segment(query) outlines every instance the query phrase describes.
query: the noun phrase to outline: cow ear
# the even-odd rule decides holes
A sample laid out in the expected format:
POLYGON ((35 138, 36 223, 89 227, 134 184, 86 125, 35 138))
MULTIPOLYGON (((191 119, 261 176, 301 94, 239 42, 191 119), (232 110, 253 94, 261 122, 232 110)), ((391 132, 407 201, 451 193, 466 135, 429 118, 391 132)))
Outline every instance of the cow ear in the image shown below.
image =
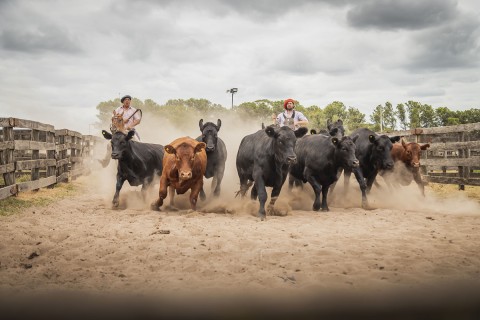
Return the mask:
POLYGON ((135 131, 134 130, 130 130, 127 134, 126 140, 128 141, 128 140, 132 139, 135 134, 135 131))
POLYGON ((331 140, 334 145, 338 147, 339 140, 337 139, 339 138, 333 137, 331 140))
POLYGON ((275 129, 271 126, 267 126, 265 129, 266 134, 270 137, 274 137, 275 135, 275 129))
POLYGON ((369 139, 370 143, 374 143, 376 139, 375 135, 369 135, 369 139))
POLYGON ((400 141, 401 136, 400 138, 400 136, 396 136, 392 137, 389 137, 390 141, 393 143, 400 141))
POLYGON ((176 154, 176 150, 173 146, 169 145, 166 145, 164 148, 165 152, 167 152, 169 154, 176 154))
POLYGON ((298 128, 298 129, 294 131, 296 137, 299 138, 303 137, 308 131, 309 130, 305 127, 302 127, 298 128))
POLYGON ((339 119, 337 121, 338 126, 339 125, 343 125, 343 120, 339 119))
POLYGON ((311 136, 312 135, 318 134, 317 133, 315 129, 311 129, 310 132, 311 136))
POLYGON ((219 120, 218 118, 217 123, 217 131, 219 131, 222 123, 220 118, 219 120))
POLYGON ((402 137, 401 141, 403 148, 407 149, 405 148, 407 148, 407 144, 406 144, 404 139, 402 137))
POLYGON ((201 150, 206 148, 206 144, 203 142, 199 142, 195 147, 194 152, 197 153, 203 151, 201 150))
POLYGON ((358 140, 359 134, 356 134, 352 137, 351 138, 354 143, 356 143, 357 138, 358 140))
POLYGON ((199 121, 199 125, 200 131, 203 131, 203 126, 204 128, 203 123, 203 119, 200 119, 199 121))
POLYGON ((110 140, 112 139, 112 135, 108 132, 104 130, 102 130, 102 135, 103 135, 105 139, 110 140))
POLYGON ((430 144, 426 143, 428 144, 425 144, 421 146, 420 147, 421 150, 425 150, 430 147, 430 144))

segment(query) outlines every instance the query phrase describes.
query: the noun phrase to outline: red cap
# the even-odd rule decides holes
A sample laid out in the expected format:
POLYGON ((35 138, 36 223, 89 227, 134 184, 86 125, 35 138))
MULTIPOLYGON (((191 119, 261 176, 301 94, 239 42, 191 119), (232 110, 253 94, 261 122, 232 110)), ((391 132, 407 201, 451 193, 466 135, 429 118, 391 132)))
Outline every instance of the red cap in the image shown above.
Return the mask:
POLYGON ((295 108, 295 100, 294 100, 290 98, 289 98, 285 100, 284 103, 284 109, 286 109, 286 107, 288 103, 288 102, 292 102, 294 105, 295 108))

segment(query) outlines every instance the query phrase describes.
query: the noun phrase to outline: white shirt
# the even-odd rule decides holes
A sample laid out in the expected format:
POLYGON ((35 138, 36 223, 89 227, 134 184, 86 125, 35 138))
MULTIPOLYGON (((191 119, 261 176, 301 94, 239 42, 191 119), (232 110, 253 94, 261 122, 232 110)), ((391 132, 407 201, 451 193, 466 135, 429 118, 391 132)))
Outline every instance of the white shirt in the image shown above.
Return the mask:
POLYGON ((131 118, 132 114, 138 109, 136 109, 130 106, 128 109, 123 108, 123 106, 119 106, 115 111, 118 115, 120 113, 121 115, 123 111, 123 113, 122 118, 123 116, 124 121, 130 117, 131 117, 126 123, 125 122, 125 126, 132 127, 133 123, 134 120, 138 120, 142 117, 140 117, 140 112, 135 113, 136 114, 132 117, 131 118))
POLYGON ((293 120, 298 121, 304 121, 308 119, 301 113, 301 112, 293 110, 294 111, 290 114, 287 113, 287 111, 285 111, 279 114, 276 119, 277 124, 278 124, 281 126, 287 125, 286 123, 285 125, 285 120, 289 118, 293 118, 293 120))

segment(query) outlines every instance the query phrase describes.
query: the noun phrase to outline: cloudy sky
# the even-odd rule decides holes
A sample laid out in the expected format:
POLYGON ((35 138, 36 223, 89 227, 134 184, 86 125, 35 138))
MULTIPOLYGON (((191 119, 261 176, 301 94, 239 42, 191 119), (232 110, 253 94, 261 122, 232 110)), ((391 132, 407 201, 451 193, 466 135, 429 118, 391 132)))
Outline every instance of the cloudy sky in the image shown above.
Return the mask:
POLYGON ((20 1, 0 0, 0 117, 17 117, 52 124, 57 128, 69 128, 88 134, 90 124, 96 121, 96 104, 128 94, 143 100, 152 99, 161 104, 176 98, 204 98, 229 108, 232 98, 225 90, 236 86, 239 90, 234 99, 235 104, 264 98, 274 100, 293 97, 306 106, 315 105, 323 107, 336 99, 369 115, 376 105, 389 101, 395 104, 412 100, 430 104, 434 107, 446 106, 454 110, 480 108, 480 2, 476 0, 244 0, 163 1, 145 0, 85 0, 79 1, 42 0, 20 1))

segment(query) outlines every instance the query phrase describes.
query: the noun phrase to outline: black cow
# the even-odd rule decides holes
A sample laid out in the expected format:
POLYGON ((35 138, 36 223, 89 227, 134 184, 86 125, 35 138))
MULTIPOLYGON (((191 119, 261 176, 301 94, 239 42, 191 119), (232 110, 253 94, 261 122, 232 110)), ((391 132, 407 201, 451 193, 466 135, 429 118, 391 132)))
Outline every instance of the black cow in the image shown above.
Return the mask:
MULTIPOLYGON (((355 145, 354 143, 358 136, 337 138, 323 135, 310 135, 298 140, 296 145, 295 152, 297 156, 297 162, 289 167, 290 177, 303 181, 303 183, 309 182, 313 188, 315 195, 315 200, 313 204, 313 210, 318 211, 321 207, 323 211, 329 211, 327 200, 327 196, 330 185, 337 181, 339 168, 352 169, 359 167, 359 162, 355 156, 355 145), (320 192, 322 192, 322 200, 320 203, 320 192)), ((289 179, 289 187, 291 188, 293 184, 293 179, 289 179)))
POLYGON ((262 221, 266 217, 265 204, 267 197, 266 187, 273 187, 270 204, 267 209, 269 213, 273 212, 273 207, 284 183, 288 172, 289 165, 296 162, 296 157, 294 150, 297 138, 304 136, 309 129, 302 127, 295 131, 285 126, 278 128, 269 125, 265 130, 261 130, 249 135, 245 136, 242 140, 239 147, 236 160, 236 166, 240 181, 240 190, 237 194, 245 195, 251 185, 254 184, 251 193, 251 197, 254 201, 258 196, 260 204, 258 214, 262 221))
POLYGON ((137 142, 131 140, 136 132, 132 130, 125 134, 118 131, 112 135, 108 131, 102 130, 104 138, 111 141, 112 148, 111 159, 118 159, 117 174, 116 191, 112 202, 114 207, 118 207, 119 203, 119 193, 126 179, 131 186, 135 186, 142 185, 142 193, 145 197, 145 190, 152 182, 155 175, 160 176, 162 172, 164 149, 162 145, 137 142))
MULTIPOLYGON (((213 177, 211 187, 214 191, 214 196, 219 196, 221 189, 221 183, 224 175, 226 159, 227 159, 227 152, 225 144, 222 139, 217 136, 221 126, 221 121, 219 118, 216 125, 210 121, 203 124, 203 118, 199 122, 199 127, 202 134, 195 140, 206 143, 207 163, 207 168, 204 176, 208 179, 213 177)), ((200 193, 200 199, 205 200, 206 196, 202 186, 200 193)))
POLYGON ((338 137, 336 138, 341 139, 345 134, 345 130, 343 125, 343 121, 340 119, 333 123, 331 119, 327 119, 327 129, 322 129, 317 132, 315 129, 311 129, 310 132, 311 135, 318 134, 329 135, 333 137, 338 137))
MULTIPOLYGON (((391 155, 392 143, 400 140, 400 136, 389 137, 385 135, 378 135, 374 132, 366 128, 361 128, 354 131, 350 136, 351 137, 358 135, 355 142, 356 148, 356 156, 360 163, 358 168, 352 169, 358 182, 362 193, 362 208, 368 208, 368 203, 366 193, 370 191, 373 183, 379 171, 393 168, 394 162, 391 155)), ((345 192, 348 190, 349 180, 352 170, 348 169, 344 169, 344 179, 345 192)))

